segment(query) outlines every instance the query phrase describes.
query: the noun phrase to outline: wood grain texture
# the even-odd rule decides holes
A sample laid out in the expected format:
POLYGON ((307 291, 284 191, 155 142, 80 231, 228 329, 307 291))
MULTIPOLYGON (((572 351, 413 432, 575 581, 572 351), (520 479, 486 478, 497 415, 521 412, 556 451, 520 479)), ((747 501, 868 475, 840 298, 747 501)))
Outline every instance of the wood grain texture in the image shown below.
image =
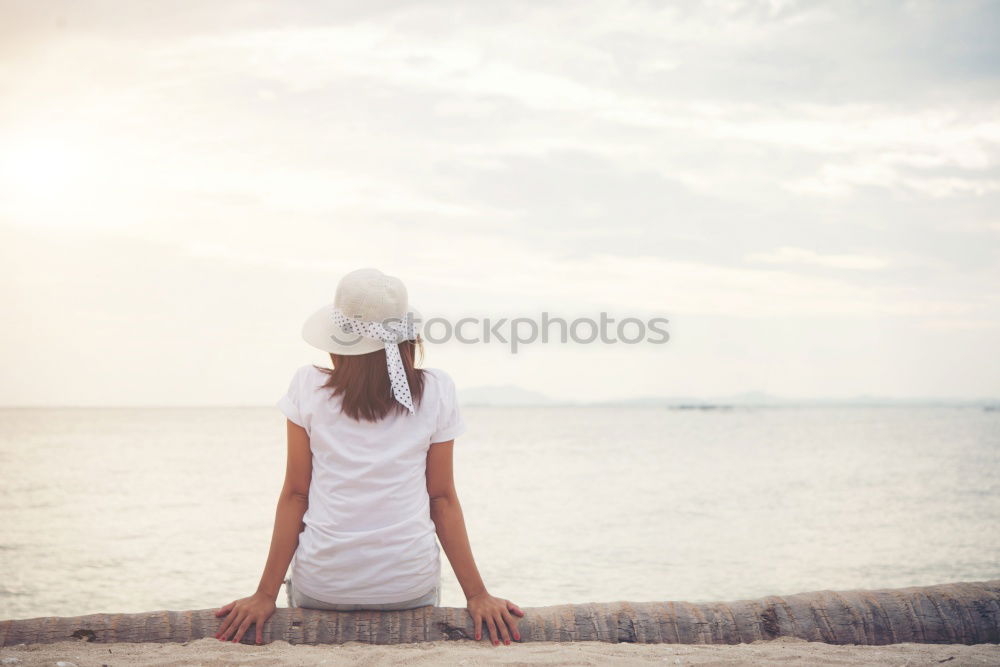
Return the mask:
MULTIPOLYGON (((703 644, 736 644, 789 636, 834 644, 882 645, 902 642, 975 644, 1000 642, 1000 580, 881 590, 823 591, 721 603, 653 602, 616 602, 524 607, 525 616, 518 623, 522 641, 583 641, 703 644)), ((401 611, 332 611, 282 607, 277 610, 263 628, 264 644, 278 639, 294 644, 327 644, 357 641, 382 645, 437 640, 475 640, 472 619, 464 608, 426 607, 401 611)), ((46 643, 74 639, 97 642, 184 642, 214 635, 223 619, 215 617, 215 608, 189 611, 161 611, 131 614, 95 614, 77 617, 47 617, 0 621, 0 647, 23 643, 46 643)), ((241 641, 249 644, 255 641, 255 627, 251 626, 241 641)))

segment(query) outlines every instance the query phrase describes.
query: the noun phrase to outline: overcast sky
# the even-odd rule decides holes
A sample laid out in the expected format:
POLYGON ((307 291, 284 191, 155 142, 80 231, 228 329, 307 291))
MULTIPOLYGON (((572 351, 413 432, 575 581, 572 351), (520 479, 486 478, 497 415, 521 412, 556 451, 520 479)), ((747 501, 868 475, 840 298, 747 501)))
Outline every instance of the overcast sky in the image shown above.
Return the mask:
POLYGON ((283 393, 296 366, 325 360, 298 337, 303 318, 330 299, 343 272, 371 265, 405 280, 413 303, 427 316, 592 316, 670 318, 668 345, 530 345, 514 356, 503 345, 433 345, 425 365, 448 369, 460 387, 509 383, 570 400, 762 391, 790 397, 896 396, 1000 397, 1000 4, 993 2, 362 2, 0 2, 0 295, 3 305, 1 404, 271 404, 283 393))

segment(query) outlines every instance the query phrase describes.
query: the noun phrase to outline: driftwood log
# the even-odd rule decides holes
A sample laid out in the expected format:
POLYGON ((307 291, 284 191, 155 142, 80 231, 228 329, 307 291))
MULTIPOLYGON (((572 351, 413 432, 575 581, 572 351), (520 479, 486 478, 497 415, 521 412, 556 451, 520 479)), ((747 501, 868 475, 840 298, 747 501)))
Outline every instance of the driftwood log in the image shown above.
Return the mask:
MULTIPOLYGON (((1000 580, 881 590, 823 591, 724 603, 653 602, 616 602, 524 607, 525 616, 519 621, 520 641, 585 641, 700 644, 733 644, 787 637, 837 644, 883 645, 902 642, 971 644, 1000 642, 1000 580)), ((332 644, 350 641, 387 644, 440 640, 474 639, 474 626, 466 608, 425 607, 401 611, 331 611, 280 607, 265 624, 262 641, 284 640, 292 644, 332 644)), ((73 640, 100 642, 183 642, 214 636, 221 622, 214 609, 188 611, 163 611, 129 614, 95 614, 77 617, 48 617, 0 621, 0 646, 73 640)), ((255 643, 255 628, 251 625, 241 642, 255 643)), ((490 638, 484 626, 483 637, 490 638)))

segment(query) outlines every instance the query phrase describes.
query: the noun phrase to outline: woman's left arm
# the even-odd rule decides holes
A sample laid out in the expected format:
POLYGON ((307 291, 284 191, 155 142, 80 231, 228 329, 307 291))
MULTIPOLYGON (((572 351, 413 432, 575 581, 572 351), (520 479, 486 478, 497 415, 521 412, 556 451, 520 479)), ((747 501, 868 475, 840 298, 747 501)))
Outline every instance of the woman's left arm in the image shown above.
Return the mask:
POLYGON ((217 610, 216 617, 227 615, 215 637, 225 641, 230 637, 238 643, 251 624, 256 624, 256 643, 262 642, 262 626, 275 610, 277 596, 297 547, 299 535, 304 527, 302 519, 308 507, 308 493, 311 480, 311 453, 308 434, 303 428, 288 419, 287 423, 288 443, 288 454, 285 482, 278 500, 270 548, 268 558, 256 592, 252 596, 234 601, 217 610))

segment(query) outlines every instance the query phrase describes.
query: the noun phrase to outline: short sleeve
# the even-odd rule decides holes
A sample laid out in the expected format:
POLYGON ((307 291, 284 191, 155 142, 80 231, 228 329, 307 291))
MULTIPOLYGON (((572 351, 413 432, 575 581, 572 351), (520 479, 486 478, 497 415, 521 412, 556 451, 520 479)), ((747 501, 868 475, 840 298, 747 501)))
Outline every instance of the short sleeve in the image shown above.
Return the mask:
POLYGON ((290 383, 286 393, 276 404, 281 411, 289 420, 298 425, 305 427, 305 422, 301 408, 301 391, 303 368, 297 370, 290 383))
POLYGON ((441 382, 440 395, 441 403, 436 425, 436 430, 431 437, 431 443, 446 442, 454 439, 466 431, 466 426, 462 417, 453 380, 447 375, 440 372, 438 376, 441 382))

